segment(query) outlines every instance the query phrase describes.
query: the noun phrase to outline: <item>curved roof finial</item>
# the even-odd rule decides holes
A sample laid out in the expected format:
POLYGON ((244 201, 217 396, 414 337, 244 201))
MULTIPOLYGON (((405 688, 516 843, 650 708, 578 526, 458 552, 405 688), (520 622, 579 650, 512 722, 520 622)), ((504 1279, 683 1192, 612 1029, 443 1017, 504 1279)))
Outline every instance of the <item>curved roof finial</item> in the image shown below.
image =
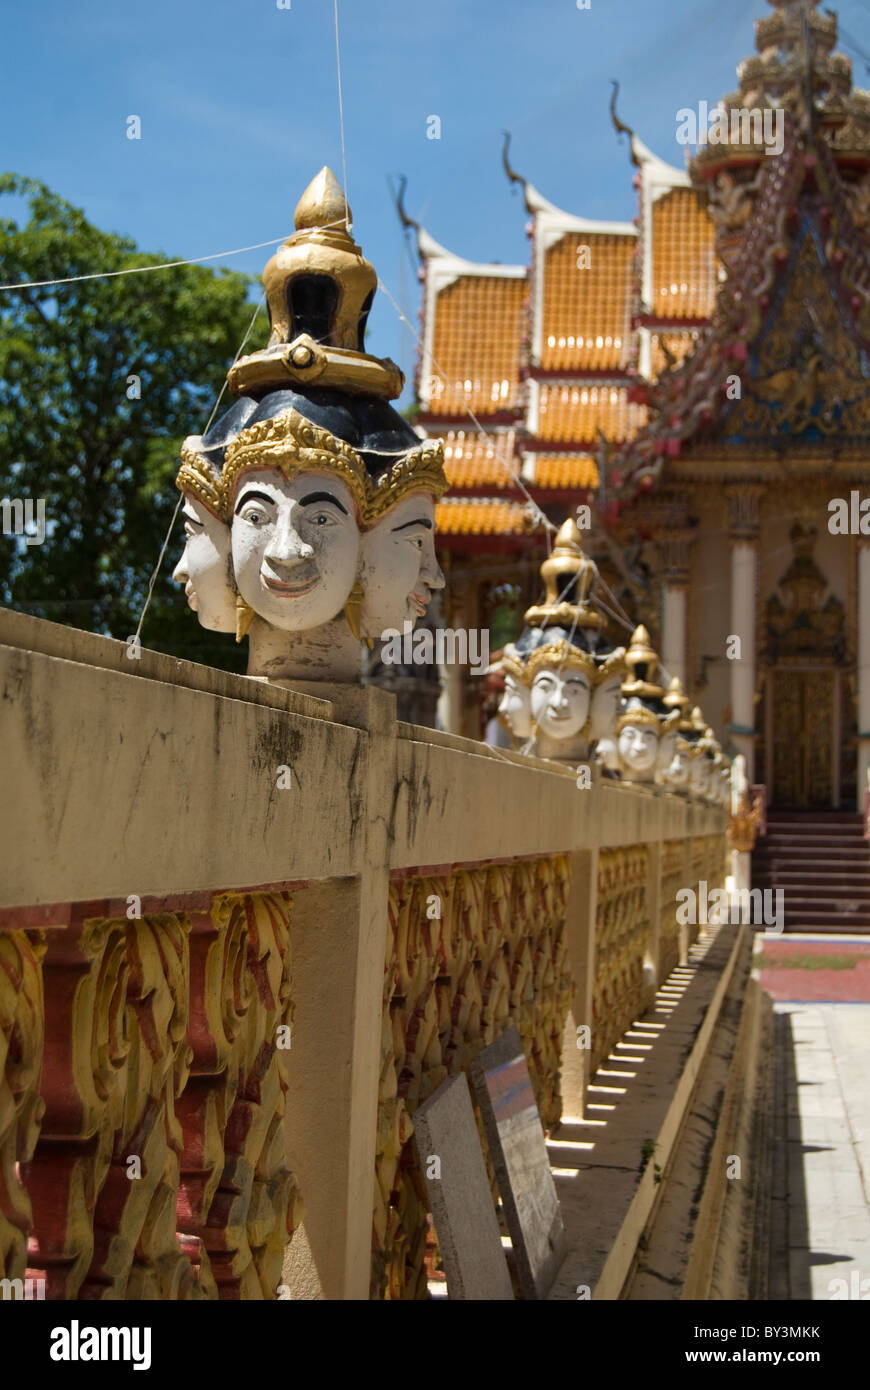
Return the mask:
POLYGON ((619 81, 611 79, 613 89, 610 101, 610 115, 615 130, 620 137, 624 133, 629 135, 631 155, 634 163, 634 143, 635 133, 632 128, 623 122, 619 117, 616 108, 616 103, 619 92, 619 81))
POLYGON ((404 196, 407 184, 407 177, 403 174, 399 176, 399 192, 394 196, 394 200, 401 224, 404 230, 412 228, 419 234, 420 230, 420 224, 408 215, 404 206, 404 196))
POLYGON ((522 187, 525 195, 526 185, 526 180, 511 167, 508 157, 511 140, 511 133, 506 130, 502 132, 504 140, 502 155, 503 166, 508 179, 513 183, 519 183, 522 187))

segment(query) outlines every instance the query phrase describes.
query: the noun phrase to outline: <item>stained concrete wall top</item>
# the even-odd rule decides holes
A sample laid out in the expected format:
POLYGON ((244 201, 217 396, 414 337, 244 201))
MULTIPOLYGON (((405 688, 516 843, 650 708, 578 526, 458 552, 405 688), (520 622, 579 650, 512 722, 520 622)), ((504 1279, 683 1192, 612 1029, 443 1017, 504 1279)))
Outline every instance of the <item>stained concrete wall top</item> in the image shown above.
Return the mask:
POLYGON ((0 907, 167 895, 359 875, 365 865, 374 822, 386 823, 390 869, 457 864, 717 833, 724 829, 724 812, 661 791, 601 781, 579 790, 572 769, 491 749, 480 743, 396 722, 394 697, 371 687, 277 687, 143 649, 131 660, 127 644, 0 609, 0 731, 6 790, 0 813, 0 907))

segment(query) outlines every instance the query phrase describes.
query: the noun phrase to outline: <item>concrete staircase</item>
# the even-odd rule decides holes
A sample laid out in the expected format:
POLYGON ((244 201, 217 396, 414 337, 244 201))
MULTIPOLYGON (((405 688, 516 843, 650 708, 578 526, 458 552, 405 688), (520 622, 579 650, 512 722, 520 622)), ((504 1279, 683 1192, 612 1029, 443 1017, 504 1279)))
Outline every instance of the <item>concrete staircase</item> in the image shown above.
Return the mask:
POLYGON ((843 811, 768 811, 766 836, 758 838, 752 857, 752 887, 764 889, 781 888, 784 892, 785 932, 801 931, 870 934, 870 846, 863 836, 863 824, 861 815, 843 811))

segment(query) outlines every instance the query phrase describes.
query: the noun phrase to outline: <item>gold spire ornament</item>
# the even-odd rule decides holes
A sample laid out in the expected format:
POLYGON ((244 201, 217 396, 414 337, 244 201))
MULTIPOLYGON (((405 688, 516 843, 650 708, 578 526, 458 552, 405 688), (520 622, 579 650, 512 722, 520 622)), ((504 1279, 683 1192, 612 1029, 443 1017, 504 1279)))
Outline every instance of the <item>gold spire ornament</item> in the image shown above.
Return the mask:
POLYGON ((691 731, 694 727, 688 714, 690 703, 689 697, 685 693, 680 678, 676 675, 671 680, 662 702, 669 711, 678 711, 679 721, 677 726, 680 731, 691 731))
POLYGON ((404 375, 389 358, 380 359, 364 352, 365 327, 377 284, 377 274, 349 232, 351 216, 344 194, 333 172, 324 166, 304 191, 295 210, 295 231, 266 264, 263 277, 272 330, 268 348, 239 359, 231 368, 226 379, 234 395, 257 394, 297 385, 327 387, 391 400, 402 394, 404 375))
POLYGON ((583 553, 580 533, 573 518, 568 518, 558 531, 552 552, 542 564, 540 571, 545 583, 545 598, 543 604, 534 606, 525 613, 525 622, 531 626, 539 625, 592 627, 598 630, 605 625, 605 619, 586 600, 598 576, 597 566, 583 553))
POLYGON ((606 626, 606 617, 587 601, 597 581, 599 574, 597 565, 583 553, 581 534, 573 518, 568 518, 559 529, 552 552, 542 564, 540 570, 546 589, 544 603, 531 607, 525 614, 525 622, 530 626, 554 626, 599 631, 606 626))
POLYGON ((664 695, 664 688, 652 679, 658 669, 659 661, 658 655, 652 647, 647 629, 640 624, 633 632, 629 646, 625 654, 625 664, 630 673, 622 685, 623 696, 627 698, 634 696, 644 699, 652 699, 661 700, 664 695))

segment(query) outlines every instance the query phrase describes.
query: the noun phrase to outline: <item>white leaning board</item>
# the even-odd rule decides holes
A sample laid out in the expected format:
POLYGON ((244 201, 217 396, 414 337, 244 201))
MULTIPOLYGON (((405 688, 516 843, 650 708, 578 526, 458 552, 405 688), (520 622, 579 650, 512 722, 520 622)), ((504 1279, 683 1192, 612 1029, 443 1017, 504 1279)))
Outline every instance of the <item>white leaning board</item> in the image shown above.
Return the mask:
POLYGON ((467 1080, 463 1072, 445 1081, 414 1114, 415 1137, 421 1170, 424 1176, 447 1281, 448 1297, 452 1300, 513 1300, 514 1296, 484 1162, 467 1080), (427 1170, 436 1171, 440 1166, 440 1177, 427 1177, 427 1170))

